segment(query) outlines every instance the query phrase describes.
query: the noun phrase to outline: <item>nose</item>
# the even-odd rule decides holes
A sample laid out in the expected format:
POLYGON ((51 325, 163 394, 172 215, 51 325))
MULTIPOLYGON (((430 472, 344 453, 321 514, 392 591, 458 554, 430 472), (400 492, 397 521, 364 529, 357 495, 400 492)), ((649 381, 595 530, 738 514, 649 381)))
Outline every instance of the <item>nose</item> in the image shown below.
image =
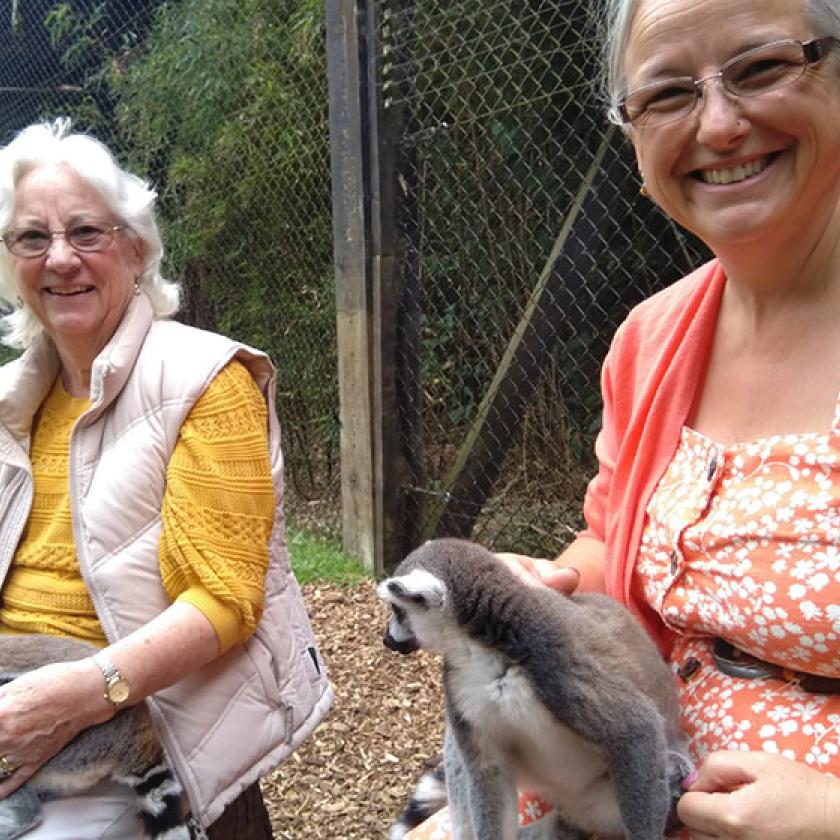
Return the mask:
POLYGON ((724 86, 721 78, 717 76, 708 78, 703 86, 700 100, 697 104, 698 116, 697 139, 705 145, 715 148, 727 148, 738 144, 749 129, 749 123, 744 116, 739 98, 729 93, 724 86))
POLYGON ((47 267, 59 272, 64 271, 78 264, 79 258, 77 253, 69 244, 63 234, 53 235, 49 248, 45 254, 47 267))

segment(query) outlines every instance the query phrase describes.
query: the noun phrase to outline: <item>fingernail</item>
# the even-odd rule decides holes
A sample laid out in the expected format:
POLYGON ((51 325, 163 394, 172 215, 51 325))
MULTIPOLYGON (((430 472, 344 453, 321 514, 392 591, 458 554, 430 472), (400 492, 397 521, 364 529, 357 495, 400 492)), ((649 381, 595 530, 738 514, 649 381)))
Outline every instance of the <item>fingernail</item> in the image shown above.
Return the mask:
POLYGON ((699 773, 696 769, 688 775, 683 779, 682 784, 683 789, 688 790, 695 784, 699 777, 699 773))

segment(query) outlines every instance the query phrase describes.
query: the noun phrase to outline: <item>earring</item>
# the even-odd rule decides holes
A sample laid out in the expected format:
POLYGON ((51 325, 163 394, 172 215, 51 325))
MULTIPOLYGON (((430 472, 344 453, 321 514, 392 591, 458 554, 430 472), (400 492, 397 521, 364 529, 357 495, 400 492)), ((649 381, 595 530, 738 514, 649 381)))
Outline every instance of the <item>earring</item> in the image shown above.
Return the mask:
POLYGON ((20 295, 16 296, 16 301, 18 308, 23 308, 23 301, 20 295))
POLYGON ((645 198, 649 198, 650 194, 645 184, 643 182, 639 190, 639 195, 645 198))
POLYGON ((140 294, 140 289, 139 280, 135 278, 134 283, 134 295, 136 296, 140 294))

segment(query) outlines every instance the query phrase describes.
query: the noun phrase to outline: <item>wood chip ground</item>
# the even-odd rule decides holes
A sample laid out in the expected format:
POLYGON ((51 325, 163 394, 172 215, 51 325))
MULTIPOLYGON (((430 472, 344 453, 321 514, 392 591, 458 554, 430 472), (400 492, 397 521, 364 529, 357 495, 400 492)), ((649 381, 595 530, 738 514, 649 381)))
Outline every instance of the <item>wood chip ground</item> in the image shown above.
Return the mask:
POLYGON ((373 583, 367 582, 352 586, 310 585, 304 588, 304 595, 323 658, 326 662, 337 697, 331 713, 315 734, 287 763, 263 780, 263 790, 277 840, 377 840, 387 838, 388 827, 403 808, 426 762, 440 753, 442 734, 441 664, 438 657, 422 652, 405 657, 385 649, 381 642, 388 613, 375 597, 373 583))

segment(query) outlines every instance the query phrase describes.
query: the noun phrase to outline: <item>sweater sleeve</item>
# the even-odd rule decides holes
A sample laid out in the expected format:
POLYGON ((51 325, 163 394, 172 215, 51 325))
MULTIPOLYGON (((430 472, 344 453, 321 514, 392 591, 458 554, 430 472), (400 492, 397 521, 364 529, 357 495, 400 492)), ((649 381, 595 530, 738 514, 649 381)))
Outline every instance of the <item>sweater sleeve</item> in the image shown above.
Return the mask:
POLYGON ((162 530, 159 551, 160 568, 164 587, 173 601, 188 602, 200 610, 214 626, 223 651, 251 636, 262 613, 268 556, 268 543, 273 524, 275 504, 269 457, 267 411, 264 399, 245 366, 233 360, 217 376, 191 410, 182 427, 167 470, 167 484, 162 507, 162 530))

